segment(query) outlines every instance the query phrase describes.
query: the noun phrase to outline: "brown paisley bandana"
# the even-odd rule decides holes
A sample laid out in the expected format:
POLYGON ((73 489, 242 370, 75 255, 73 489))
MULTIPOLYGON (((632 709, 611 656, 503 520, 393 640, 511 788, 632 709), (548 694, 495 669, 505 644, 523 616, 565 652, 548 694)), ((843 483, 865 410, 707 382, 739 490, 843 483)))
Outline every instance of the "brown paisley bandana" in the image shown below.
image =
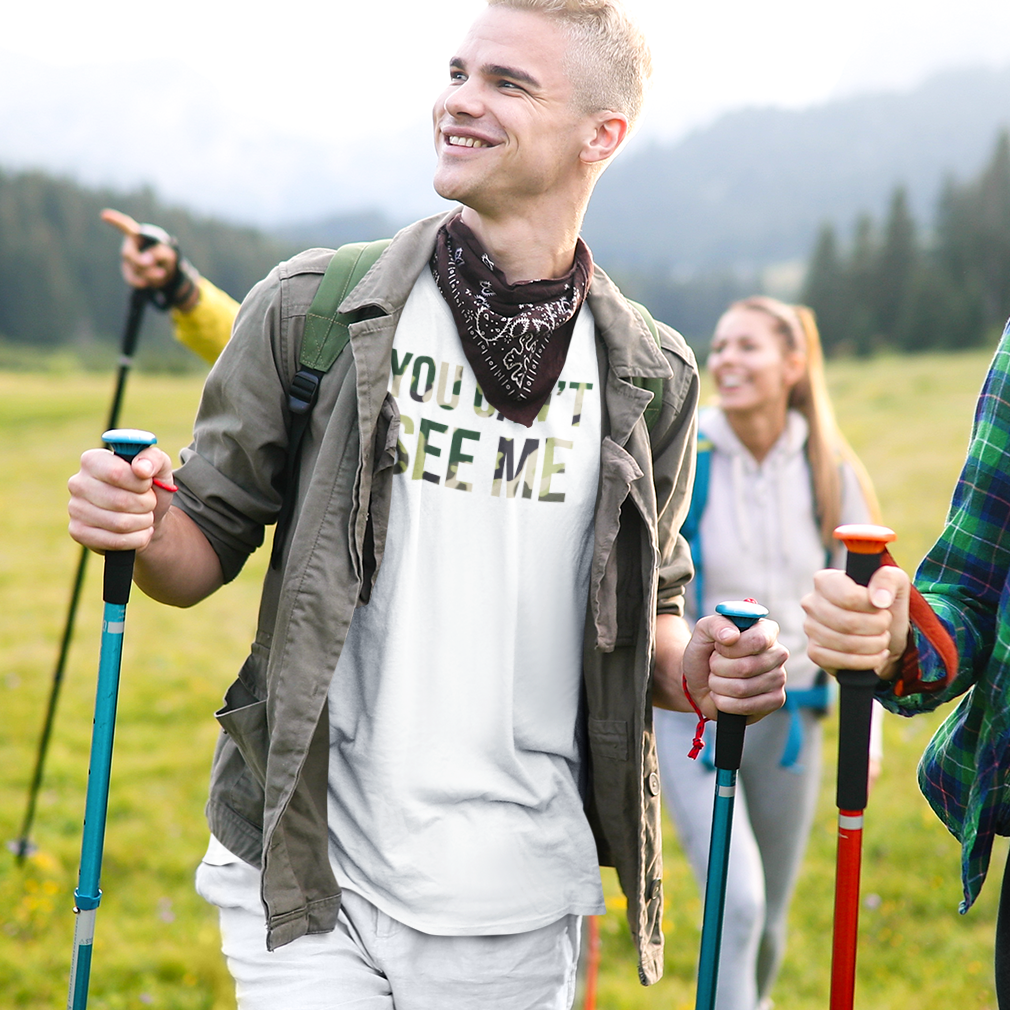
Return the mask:
POLYGON ((451 310, 466 355, 486 400, 506 417, 529 427, 550 395, 564 365, 577 314, 588 292, 593 270, 592 255, 583 241, 578 239, 572 269, 562 278, 509 284, 458 214, 439 230, 430 266, 434 279, 451 310))

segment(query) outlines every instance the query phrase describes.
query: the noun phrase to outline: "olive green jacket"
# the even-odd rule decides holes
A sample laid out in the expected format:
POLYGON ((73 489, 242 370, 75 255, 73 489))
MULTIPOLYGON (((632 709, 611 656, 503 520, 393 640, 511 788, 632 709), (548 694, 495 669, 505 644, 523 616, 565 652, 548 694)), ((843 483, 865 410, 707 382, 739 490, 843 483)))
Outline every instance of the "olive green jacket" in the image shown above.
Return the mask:
MULTIPOLYGON (((329 863, 327 826, 328 690, 355 607, 366 604, 383 556, 399 423, 396 402, 387 391, 394 331, 415 279, 427 267, 444 214, 404 228, 340 308, 367 316, 350 326, 350 345, 324 377, 301 452, 296 507, 280 566, 265 577, 256 640, 217 717, 223 731, 214 758, 208 816, 213 833, 238 856, 261 868, 269 949, 335 925, 341 894, 329 863)), ((698 381, 693 356, 680 335, 661 325, 662 351, 639 315, 598 268, 588 297, 597 327, 603 409, 600 480, 584 650, 586 810, 597 840, 601 865, 615 865, 628 900, 628 918, 639 948, 641 980, 649 985, 662 974, 660 801, 650 702, 656 613, 682 614, 684 584, 691 578, 689 553, 678 533, 692 487, 698 381), (635 377, 664 378, 662 411, 650 434, 642 414, 652 394, 632 384, 635 377)), ((332 253, 311 249, 276 267, 247 297, 236 320, 234 335, 208 377, 191 447, 183 451, 176 501, 200 527, 220 557, 225 580, 233 579, 280 511, 289 418, 286 392, 297 367, 305 316, 332 253)))

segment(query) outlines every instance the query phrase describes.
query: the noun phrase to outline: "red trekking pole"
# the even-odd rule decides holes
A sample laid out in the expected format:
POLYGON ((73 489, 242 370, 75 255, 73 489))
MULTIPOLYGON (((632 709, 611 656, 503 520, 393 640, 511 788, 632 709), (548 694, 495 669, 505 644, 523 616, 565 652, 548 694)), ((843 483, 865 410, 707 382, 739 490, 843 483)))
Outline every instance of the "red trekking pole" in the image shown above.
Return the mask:
MULTIPOLYGON (((870 729, 874 693, 879 680, 873 670, 838 670, 837 677, 840 688, 837 785, 836 802, 839 814, 830 1010, 852 1010, 854 998, 863 820, 867 803, 870 729)), ((895 533, 886 527, 870 525, 845 525, 835 530, 834 536, 843 541, 847 549, 846 574, 859 585, 866 586, 881 563, 886 544, 895 539, 895 533)))

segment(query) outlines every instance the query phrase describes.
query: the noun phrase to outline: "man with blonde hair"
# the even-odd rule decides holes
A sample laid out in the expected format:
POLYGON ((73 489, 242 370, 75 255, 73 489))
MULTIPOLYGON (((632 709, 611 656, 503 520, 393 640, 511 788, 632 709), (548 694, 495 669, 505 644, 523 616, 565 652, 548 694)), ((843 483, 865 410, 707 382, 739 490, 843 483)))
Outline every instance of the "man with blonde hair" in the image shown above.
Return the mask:
POLYGON ((649 60, 640 36, 614 2, 490 2, 450 60, 448 84, 434 106, 435 190, 462 207, 403 229, 339 306, 351 320, 348 346, 320 382, 291 485, 286 485, 290 389, 306 320, 332 254, 314 249, 280 265, 248 295, 206 387, 193 439, 178 470, 154 447, 128 465, 102 450, 87 452, 71 485, 71 533, 93 549, 137 549, 136 581, 153 598, 181 607, 196 603, 236 575, 270 523, 287 514, 264 587, 257 641, 225 699, 208 807, 212 843, 198 873, 198 889, 220 909, 223 944, 242 1008, 566 1008, 572 1003, 580 917, 604 911, 598 865, 615 865, 625 893, 643 984, 662 972, 660 803, 650 706, 717 708, 759 716, 782 705, 785 655, 769 622, 741 634, 724 618, 702 618, 691 635, 681 615, 691 560, 679 533, 691 487, 698 374, 681 336, 660 324, 656 332, 594 263, 578 232, 596 179, 623 143, 638 112, 649 60))

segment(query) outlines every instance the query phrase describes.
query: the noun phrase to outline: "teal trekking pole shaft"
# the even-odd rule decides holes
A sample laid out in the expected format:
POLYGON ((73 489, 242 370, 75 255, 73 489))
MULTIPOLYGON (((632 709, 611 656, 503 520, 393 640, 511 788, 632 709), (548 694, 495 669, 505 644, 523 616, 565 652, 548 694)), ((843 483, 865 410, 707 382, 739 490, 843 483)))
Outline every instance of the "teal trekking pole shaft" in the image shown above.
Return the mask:
MULTIPOLYGON (((707 871, 695 1010, 714 1010, 717 988, 728 868, 737 777, 741 762, 747 716, 720 712, 717 719, 715 752, 716 782, 708 866, 707 871)), ((719 603, 715 611, 729 618, 742 632, 768 614, 767 608, 750 600, 719 603)))
MULTIPOLYGON (((100 876, 104 845, 114 733, 126 611, 132 580, 135 551, 107 552, 105 559, 103 594, 104 608, 101 644, 78 885, 74 893, 76 918, 67 1010, 84 1010, 87 1004, 96 914, 101 899, 100 876)), ((120 458, 130 461, 144 448, 157 442, 151 433, 130 429, 116 429, 105 432, 103 439, 120 458)))

